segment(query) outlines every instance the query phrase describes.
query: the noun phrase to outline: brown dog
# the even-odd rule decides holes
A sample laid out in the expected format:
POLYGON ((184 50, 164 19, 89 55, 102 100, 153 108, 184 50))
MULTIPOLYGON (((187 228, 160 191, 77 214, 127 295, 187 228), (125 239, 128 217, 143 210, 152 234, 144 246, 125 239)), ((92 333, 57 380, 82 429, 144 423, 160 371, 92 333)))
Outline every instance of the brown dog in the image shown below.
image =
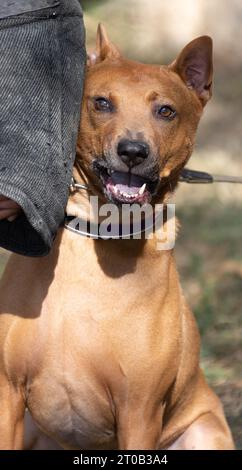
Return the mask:
MULTIPOLYGON (((172 250, 157 251, 155 239, 127 240, 96 240, 79 236, 61 228, 50 255, 39 260, 12 255, 1 282, 0 299, 0 400, 1 406, 0 449, 22 449, 25 407, 27 407, 39 428, 63 447, 68 449, 233 449, 233 443, 220 402, 208 386, 199 367, 199 334, 193 317, 182 294, 172 250)), ((88 183, 89 191, 76 191, 70 196, 68 214, 82 217, 89 204, 89 194, 98 195, 100 204, 111 200, 118 206, 125 203, 163 202, 176 186, 180 171, 191 155, 197 126, 204 107, 211 94, 212 70, 212 45, 210 37, 201 37, 191 42, 171 65, 162 67, 140 64, 124 59, 114 45, 110 43, 103 28, 98 27, 97 54, 91 57, 88 68, 74 175, 78 183, 88 183)))

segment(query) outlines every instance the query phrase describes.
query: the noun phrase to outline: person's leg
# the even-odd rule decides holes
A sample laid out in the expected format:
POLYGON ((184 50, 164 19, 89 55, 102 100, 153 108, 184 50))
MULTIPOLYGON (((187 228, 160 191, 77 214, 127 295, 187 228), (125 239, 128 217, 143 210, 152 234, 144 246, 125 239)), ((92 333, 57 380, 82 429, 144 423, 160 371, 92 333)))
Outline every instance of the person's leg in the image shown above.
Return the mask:
POLYGON ((19 0, 15 2, 4 0, 0 6, 0 194, 18 203, 24 211, 15 221, 0 220, 0 246, 25 255, 40 256, 48 253, 59 226, 63 220, 75 155, 76 142, 79 123, 85 64, 85 35, 81 7, 78 0, 19 0))

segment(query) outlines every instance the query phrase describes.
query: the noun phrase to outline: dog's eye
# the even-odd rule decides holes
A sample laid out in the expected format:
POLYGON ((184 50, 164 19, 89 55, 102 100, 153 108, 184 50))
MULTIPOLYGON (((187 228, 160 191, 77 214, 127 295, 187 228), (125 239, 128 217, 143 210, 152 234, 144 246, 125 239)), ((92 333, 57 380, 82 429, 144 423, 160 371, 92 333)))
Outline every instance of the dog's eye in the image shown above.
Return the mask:
POLYGON ((94 98, 94 105, 96 110, 99 111, 106 112, 110 112, 113 110, 113 106, 111 102, 107 99, 103 97, 98 97, 94 98))
POLYGON ((164 105, 162 106, 158 106, 156 109, 156 113, 157 117, 163 119, 167 120, 171 120, 175 118, 176 114, 176 111, 172 108, 169 106, 164 105))

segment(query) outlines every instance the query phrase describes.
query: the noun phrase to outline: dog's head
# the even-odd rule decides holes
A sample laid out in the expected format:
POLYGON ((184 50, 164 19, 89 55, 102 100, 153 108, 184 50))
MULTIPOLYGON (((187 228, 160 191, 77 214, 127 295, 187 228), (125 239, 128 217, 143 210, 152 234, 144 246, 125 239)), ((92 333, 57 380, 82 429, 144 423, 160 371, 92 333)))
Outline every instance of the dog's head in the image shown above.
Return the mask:
POLYGON ((191 155, 198 123, 205 105, 211 96, 212 72, 212 40, 206 36, 195 39, 184 48, 176 60, 169 66, 147 65, 125 60, 119 51, 109 40, 103 27, 99 26, 97 36, 97 52, 89 57, 84 94, 80 132, 78 142, 78 153, 86 168, 92 169, 95 175, 95 183, 108 199, 116 203, 143 203, 164 198, 164 194, 175 187, 181 170, 191 155))

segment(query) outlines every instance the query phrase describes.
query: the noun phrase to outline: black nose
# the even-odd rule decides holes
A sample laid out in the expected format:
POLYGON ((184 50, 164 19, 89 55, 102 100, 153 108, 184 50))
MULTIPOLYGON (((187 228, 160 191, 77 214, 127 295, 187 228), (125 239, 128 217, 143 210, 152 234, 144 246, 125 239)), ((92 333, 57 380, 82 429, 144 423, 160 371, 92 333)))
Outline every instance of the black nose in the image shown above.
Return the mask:
POLYGON ((124 139, 120 141, 118 145, 117 152, 122 161, 130 168, 131 168, 140 164, 148 157, 150 149, 149 150, 149 145, 144 142, 140 141, 132 141, 124 139))

